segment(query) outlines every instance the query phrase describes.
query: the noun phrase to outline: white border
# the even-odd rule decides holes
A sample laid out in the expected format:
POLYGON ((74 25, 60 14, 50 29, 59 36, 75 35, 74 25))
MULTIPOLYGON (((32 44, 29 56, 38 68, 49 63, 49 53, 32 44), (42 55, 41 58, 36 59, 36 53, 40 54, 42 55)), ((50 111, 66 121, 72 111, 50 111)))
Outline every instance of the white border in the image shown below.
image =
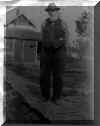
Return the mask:
MULTIPOLYGON (((8 10, 7 11, 9 11, 15 8, 15 6, 34 6, 32 5, 37 6, 46 6, 49 4, 47 3, 54 2, 58 5, 63 6, 94 6, 100 1, 96 0, 85 0, 87 1, 83 0, 63 0, 63 3, 62 0, 56 0, 58 1, 52 0, 51 0, 43 2, 38 0, 34 0, 34 3, 33 0, 20 0, 20 1, 18 0, 18 2, 14 3, 14 0, 4 0, 6 1, 1 0, 0 3, 0 50, 3 49, 4 49, 4 27, 3 27, 6 22, 6 10, 6 6, 10 6, 12 7, 8 10)), ((3 114, 3 98, 4 94, 3 89, 3 81, 4 69, 3 64, 4 66, 4 51, 0 52, 0 83, 1 81, 0 88, 0 124, 3 124, 5 120, 4 121, 3 114)), ((92 40, 94 40, 94 28, 92 32, 93 38, 92 40)), ((94 69, 94 64, 92 64, 93 66, 94 69)), ((94 105, 94 101, 93 99, 93 103, 94 105)), ((93 113, 94 113, 94 109, 93 109, 93 113)), ((94 108, 94 106, 92 106, 93 108, 94 108)), ((93 75, 94 77, 94 72, 93 75)), ((94 78, 93 81, 94 83, 94 78)), ((94 118, 93 116, 92 118, 94 118)))

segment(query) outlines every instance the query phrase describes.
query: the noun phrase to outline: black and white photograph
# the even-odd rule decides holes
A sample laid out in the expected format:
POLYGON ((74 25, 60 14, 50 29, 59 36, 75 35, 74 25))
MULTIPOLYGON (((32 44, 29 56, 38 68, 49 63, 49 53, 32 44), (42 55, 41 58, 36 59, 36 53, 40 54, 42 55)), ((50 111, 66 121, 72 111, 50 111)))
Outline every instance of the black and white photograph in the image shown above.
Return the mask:
POLYGON ((51 2, 46 6, 6 6, 6 22, 4 28, 4 44, 5 48, 4 53, 4 95, 4 116, 6 123, 11 124, 92 124, 94 120, 94 54, 93 21, 94 15, 92 6, 58 6, 56 2, 51 2))

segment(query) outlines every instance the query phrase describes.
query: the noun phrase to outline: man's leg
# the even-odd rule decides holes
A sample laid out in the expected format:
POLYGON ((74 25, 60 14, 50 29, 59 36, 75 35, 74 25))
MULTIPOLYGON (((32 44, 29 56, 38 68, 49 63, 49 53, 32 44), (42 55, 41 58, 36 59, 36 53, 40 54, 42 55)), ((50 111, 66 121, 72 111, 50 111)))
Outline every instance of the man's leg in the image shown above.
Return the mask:
POLYGON ((53 85, 53 96, 52 100, 56 100, 60 99, 62 91, 63 85, 63 80, 62 75, 61 75, 58 73, 54 73, 53 75, 54 77, 53 82, 54 80, 53 85))
POLYGON ((42 52, 40 59, 40 86, 42 97, 46 99, 44 100, 48 100, 50 97, 50 60, 49 56, 44 53, 46 52, 42 52))
POLYGON ((62 49, 57 52, 54 57, 54 58, 53 62, 54 60, 53 67, 53 99, 56 100, 60 99, 61 93, 62 93, 63 83, 64 82, 63 78, 64 74, 63 76, 64 72, 65 58, 65 52, 66 54, 65 49, 62 48, 62 49))

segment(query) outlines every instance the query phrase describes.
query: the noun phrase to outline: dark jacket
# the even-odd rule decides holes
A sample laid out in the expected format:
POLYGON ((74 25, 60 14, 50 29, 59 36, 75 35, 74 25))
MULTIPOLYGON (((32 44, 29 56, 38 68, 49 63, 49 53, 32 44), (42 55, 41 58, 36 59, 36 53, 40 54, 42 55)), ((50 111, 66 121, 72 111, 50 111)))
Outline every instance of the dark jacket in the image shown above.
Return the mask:
POLYGON ((42 43, 43 47, 47 48, 51 47, 58 48, 61 46, 65 45, 67 40, 68 40, 68 36, 69 36, 67 27, 65 25, 62 20, 58 18, 55 22, 50 21, 49 17, 48 20, 47 18, 42 28, 42 43))

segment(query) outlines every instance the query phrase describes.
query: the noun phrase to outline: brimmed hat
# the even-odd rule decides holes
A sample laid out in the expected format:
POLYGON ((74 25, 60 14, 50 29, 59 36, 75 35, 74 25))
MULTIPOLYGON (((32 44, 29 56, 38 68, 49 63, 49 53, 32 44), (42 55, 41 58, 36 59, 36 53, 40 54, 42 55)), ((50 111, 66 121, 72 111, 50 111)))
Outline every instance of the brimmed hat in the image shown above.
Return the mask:
POLYGON ((48 12, 49 11, 57 11, 61 9, 54 4, 56 3, 50 3, 46 9, 44 10, 48 12))
POLYGON ((89 12, 85 11, 83 12, 82 13, 82 17, 84 18, 88 18, 88 13, 89 12))

